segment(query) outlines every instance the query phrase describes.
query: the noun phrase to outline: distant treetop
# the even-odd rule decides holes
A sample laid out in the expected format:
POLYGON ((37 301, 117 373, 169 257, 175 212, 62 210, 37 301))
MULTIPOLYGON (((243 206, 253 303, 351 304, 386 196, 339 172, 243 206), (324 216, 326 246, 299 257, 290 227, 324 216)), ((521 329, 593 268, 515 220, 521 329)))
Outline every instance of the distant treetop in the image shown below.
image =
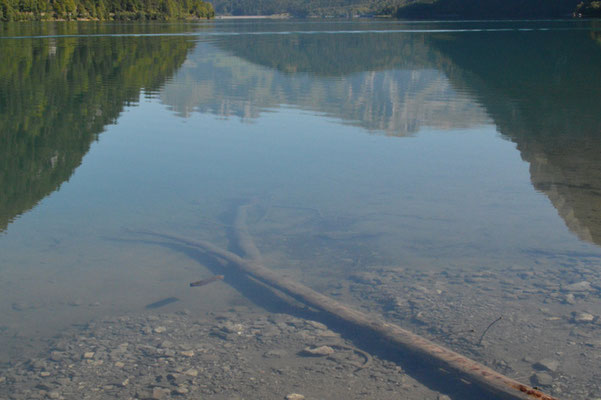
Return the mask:
POLYGON ((165 20, 195 18, 211 18, 215 15, 211 3, 200 0, 0 0, 0 21, 25 20, 107 20, 165 20))

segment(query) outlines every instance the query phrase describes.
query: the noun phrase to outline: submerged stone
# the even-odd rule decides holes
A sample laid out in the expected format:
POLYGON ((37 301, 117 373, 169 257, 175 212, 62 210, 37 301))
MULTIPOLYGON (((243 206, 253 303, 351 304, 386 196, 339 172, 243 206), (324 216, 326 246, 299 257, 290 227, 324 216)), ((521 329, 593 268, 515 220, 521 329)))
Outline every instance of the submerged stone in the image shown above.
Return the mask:
POLYGON ((556 371, 560 363, 556 360, 550 359, 546 358, 548 359, 543 359, 534 364, 534 367, 540 370, 546 370, 554 372, 556 371))
POLYGON ((538 372, 540 373, 536 373, 531 376, 531 381, 534 385, 541 386, 548 386, 552 384, 553 380, 552 376, 548 374, 543 372, 538 372))
POLYGON ((564 291, 571 292, 583 292, 592 290, 590 282, 586 281, 581 281, 579 282, 573 283, 562 287, 563 292, 564 291))
POLYGON ((325 346, 313 347, 306 347, 301 353, 302 355, 311 356, 321 357, 322 356, 326 356, 330 355, 334 353, 334 349, 332 347, 323 345, 325 346))

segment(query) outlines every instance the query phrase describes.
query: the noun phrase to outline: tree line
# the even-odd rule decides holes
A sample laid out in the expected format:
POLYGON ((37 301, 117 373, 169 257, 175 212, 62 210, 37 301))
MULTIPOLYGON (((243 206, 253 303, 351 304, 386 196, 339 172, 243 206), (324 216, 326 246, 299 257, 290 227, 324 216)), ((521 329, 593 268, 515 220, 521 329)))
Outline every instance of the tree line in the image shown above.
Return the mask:
POLYGON ((434 19, 438 18, 455 19, 538 18, 560 18, 573 16, 584 17, 590 17, 601 16, 601 0, 212 0, 213 5, 217 13, 223 15, 263 15, 286 14, 296 17, 343 17, 381 15, 388 15, 400 18, 423 19, 434 19))
POLYGON ((601 1, 585 0, 578 5, 575 12, 575 16, 580 17, 601 18, 601 1))
POLYGON ((265 15, 286 14, 296 17, 348 17, 380 14, 383 9, 394 9, 408 0, 213 0, 212 3, 217 13, 221 15, 265 15))
POLYGON ((560 18, 572 16, 581 0, 463 0, 419 0, 398 8, 395 14, 397 18, 404 18, 433 19, 437 18, 478 19, 489 19, 556 18, 560 18))
POLYGON ((166 20, 192 18, 212 18, 215 14, 211 3, 200 0, 0 0, 0 21, 31 20, 72 20, 79 19, 102 20, 166 20))

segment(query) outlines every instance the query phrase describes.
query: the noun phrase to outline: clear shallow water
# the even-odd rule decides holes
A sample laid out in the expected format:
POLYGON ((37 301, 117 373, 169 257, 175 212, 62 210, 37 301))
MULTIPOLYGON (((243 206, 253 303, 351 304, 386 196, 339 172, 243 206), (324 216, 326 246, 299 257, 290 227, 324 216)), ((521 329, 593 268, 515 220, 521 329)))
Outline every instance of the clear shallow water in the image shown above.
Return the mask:
MULTIPOLYGON (((522 268, 539 275, 533 282, 553 281, 533 297, 522 291, 509 298, 491 296, 493 290, 506 291, 495 278, 484 291, 472 288, 469 281, 447 290, 455 300, 490 304, 488 311, 452 315, 436 323, 449 327, 457 317, 482 327, 502 313, 521 308, 525 318, 537 319, 543 307, 562 321, 553 326, 537 325, 535 336, 541 347, 513 348, 497 337, 496 345, 474 357, 515 362, 514 373, 527 373, 518 362, 525 351, 535 359, 564 346, 574 326, 570 312, 587 312, 600 317, 601 165, 598 155, 601 148, 601 37, 594 23, 575 21, 446 23, 348 22, 244 22, 173 25, 51 24, 3 26, 0 65, 0 265, 0 356, 4 362, 25 355, 32 339, 44 339, 69 326, 101 315, 143 312, 146 304, 175 295, 181 300, 169 307, 223 309, 244 300, 231 289, 208 289, 202 302, 186 285, 209 273, 188 255, 142 241, 128 229, 162 230, 206 239, 225 246, 232 213, 238 203, 253 200, 257 205, 249 220, 250 229, 268 264, 325 293, 340 283, 352 287, 352 274, 381 271, 382 266, 402 266, 417 278, 423 271, 433 274, 425 284, 446 284, 457 271, 492 271, 503 278, 522 268), (567 305, 559 285, 588 280, 594 289, 567 305)), ((351 293, 343 300, 379 313, 376 296, 351 293)), ((562 373, 571 378, 580 375, 569 350, 562 350, 562 373)), ((591 359, 579 362, 589 370, 599 364, 599 348, 586 344, 591 359)), ((426 322, 414 328, 444 343, 444 337, 426 322)), ((416 323, 412 318, 387 315, 393 322, 416 323)), ((593 336, 599 324, 589 324, 585 333, 593 336)))

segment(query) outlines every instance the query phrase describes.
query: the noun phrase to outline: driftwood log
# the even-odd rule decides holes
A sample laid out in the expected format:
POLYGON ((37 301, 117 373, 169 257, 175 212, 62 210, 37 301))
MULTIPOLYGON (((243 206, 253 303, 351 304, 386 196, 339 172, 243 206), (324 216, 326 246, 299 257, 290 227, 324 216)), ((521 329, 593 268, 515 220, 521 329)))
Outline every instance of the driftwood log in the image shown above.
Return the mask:
POLYGON ((245 254, 246 258, 202 240, 194 240, 173 234, 150 232, 144 232, 200 249, 213 256, 227 261, 239 270, 254 279, 287 295, 298 301, 348 323, 370 331, 402 350, 454 374, 459 378, 476 384, 499 399, 532 399, 553 400, 557 399, 540 391, 501 374, 477 362, 415 334, 398 326, 356 310, 281 275, 267 268, 262 263, 260 253, 250 235, 246 223, 246 216, 249 205, 239 207, 234 225, 234 229, 238 245, 245 254))

